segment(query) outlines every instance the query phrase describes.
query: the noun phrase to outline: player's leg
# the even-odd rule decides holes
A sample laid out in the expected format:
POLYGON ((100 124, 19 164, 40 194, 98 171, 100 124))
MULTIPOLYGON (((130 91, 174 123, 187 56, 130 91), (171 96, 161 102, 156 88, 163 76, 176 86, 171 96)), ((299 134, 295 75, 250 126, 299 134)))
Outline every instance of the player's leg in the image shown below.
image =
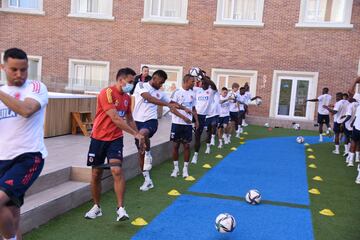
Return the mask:
POLYGON ((198 115, 199 125, 200 126, 196 129, 195 130, 195 139, 194 150, 194 154, 191 163, 196 164, 198 160, 198 156, 201 145, 201 137, 205 124, 205 120, 206 116, 204 115, 198 115))
POLYGON ((12 213, 9 208, 10 207, 5 206, 5 202, 10 201, 5 192, 0 191, 0 200, 3 205, 0 208, 0 235, 6 238, 7 239, 17 239, 15 238, 17 231, 16 225, 15 223, 15 219, 12 213))
MULTIPOLYGON (((351 151, 354 152, 355 152, 358 147, 360 143, 360 131, 358 131, 358 130, 354 128, 353 131, 352 136, 352 140, 354 143, 352 146, 351 151)), ((356 184, 360 184, 360 165, 359 163, 357 167, 358 173, 358 174, 355 181, 356 184)))
MULTIPOLYGON (((219 121, 217 128, 217 131, 219 142, 218 148, 222 148, 223 144, 224 131, 223 127, 224 129, 223 122, 223 117, 221 117, 220 116, 219 121)), ((224 139, 226 139, 225 137, 224 139)))
POLYGON ((191 151, 190 148, 190 144, 192 140, 192 126, 188 125, 182 125, 181 128, 182 129, 181 134, 181 141, 183 145, 184 151, 184 164, 182 176, 185 178, 189 176, 188 166, 189 166, 190 155, 191 151))
POLYGON ((360 142, 356 142, 355 158, 355 162, 358 163, 360 162, 360 143, 359 145, 360 142))
POLYGON ((319 142, 323 142, 323 126, 324 122, 323 115, 319 114, 318 113, 318 118, 317 120, 319 121, 317 121, 319 125, 319 142))
POLYGON ((333 150, 333 153, 336 154, 340 154, 339 150, 340 134, 340 124, 339 124, 335 122, 334 125, 334 130, 333 128, 335 135, 335 150, 333 150))
POLYGON ((212 129, 211 119, 209 118, 206 119, 207 134, 206 143, 206 147, 205 154, 210 154, 211 141, 212 129))
POLYGON ((179 131, 180 125, 176 124, 173 123, 171 127, 170 140, 171 141, 173 142, 173 149, 172 153, 173 161, 174 168, 170 176, 173 177, 177 177, 179 174, 179 148, 180 146, 179 137, 180 132, 179 131))
POLYGON ((354 166, 354 159, 356 148, 356 140, 355 142, 352 138, 352 131, 350 131, 346 130, 347 138, 349 142, 348 145, 348 153, 346 159, 347 166, 350 167, 354 166))
POLYGON ((16 206, 9 206, 9 210, 10 210, 14 218, 14 223, 17 230, 16 236, 16 240, 22 240, 22 234, 20 228, 19 229, 20 223, 20 208, 19 208, 16 206))
POLYGON ((348 156, 350 147, 350 138, 351 134, 350 136, 351 132, 349 130, 348 131, 344 125, 344 134, 345 138, 344 147, 344 152, 343 156, 346 156, 344 157, 348 156))

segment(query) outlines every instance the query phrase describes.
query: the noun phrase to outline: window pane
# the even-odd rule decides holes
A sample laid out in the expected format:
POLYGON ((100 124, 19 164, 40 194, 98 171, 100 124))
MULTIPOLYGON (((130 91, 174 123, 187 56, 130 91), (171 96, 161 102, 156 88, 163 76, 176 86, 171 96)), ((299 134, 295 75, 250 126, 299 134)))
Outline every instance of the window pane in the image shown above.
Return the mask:
POLYGON ((332 6, 330 11, 329 9, 330 14, 329 12, 330 17, 330 21, 335 22, 344 22, 345 20, 345 14, 346 0, 332 0, 332 6))
POLYGON ((76 64, 75 67, 74 79, 72 79, 73 86, 74 85, 82 85, 84 81, 85 77, 85 66, 83 65, 76 64))
POLYGON ((228 19, 232 19, 232 0, 224 0, 224 9, 223 7, 224 15, 223 13, 224 18, 228 19))
POLYGON ((98 13, 99 11, 99 4, 98 0, 88 0, 88 12, 94 13, 98 13))
POLYGON ((159 8, 160 0, 152 0, 151 13, 151 15, 155 16, 159 16, 160 15, 159 12, 159 8))
POLYGON ((17 0, 9 0, 9 6, 12 7, 18 7, 18 5, 17 0))
POLYGON ((218 80, 219 84, 219 89, 221 89, 223 87, 227 87, 226 84, 226 77, 224 76, 219 76, 219 82, 218 80))
POLYGON ((241 88, 246 82, 250 82, 251 78, 247 76, 233 76, 229 75, 228 82, 228 86, 227 86, 230 90, 231 88, 233 83, 235 83, 235 82, 239 84, 241 88))
POLYGON ((257 0, 234 0, 234 16, 233 18, 237 20, 256 20, 257 4, 257 0))
POLYGON ((30 59, 29 60, 28 77, 28 79, 33 80, 40 80, 39 78, 38 67, 39 65, 39 61, 38 60, 30 59))
POLYGON ((168 78, 165 82, 162 87, 162 90, 170 95, 178 88, 177 84, 178 72, 174 71, 166 71, 168 78))
POLYGON ((78 0, 78 12, 83 13, 87 13, 88 7, 88 0, 78 0))
POLYGON ((309 81, 305 80, 301 80, 297 81, 296 95, 295 104, 294 116, 303 117, 307 116, 306 115, 306 110, 307 106, 306 101, 308 95, 309 81))
POLYGON ((279 99, 278 110, 278 115, 282 115, 289 116, 290 114, 290 108, 291 94, 293 81, 288 79, 283 79, 281 80, 280 89, 279 99))
POLYGON ((38 8, 38 0, 19 0, 19 7, 22 8, 31 8, 35 9, 38 8))
POLYGON ((345 14, 346 0, 307 0, 306 6, 305 17, 306 22, 307 21, 318 22, 343 22, 345 19, 345 14))
POLYGON ((180 17, 181 9, 181 0, 162 0, 161 3, 161 16, 168 17, 180 17))

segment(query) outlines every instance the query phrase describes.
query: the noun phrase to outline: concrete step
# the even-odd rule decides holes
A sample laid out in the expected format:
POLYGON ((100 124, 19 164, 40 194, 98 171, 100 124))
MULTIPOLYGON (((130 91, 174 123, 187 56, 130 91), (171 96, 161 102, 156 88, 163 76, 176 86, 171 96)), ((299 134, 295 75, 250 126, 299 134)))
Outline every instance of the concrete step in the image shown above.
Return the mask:
POLYGON ((68 211, 73 208, 77 207, 87 201, 91 198, 90 185, 89 183, 80 182, 74 181, 68 181, 58 185, 40 192, 32 194, 25 198, 25 203, 21 209, 21 221, 20 225, 23 233, 27 232, 41 225, 47 223, 51 219, 68 211))

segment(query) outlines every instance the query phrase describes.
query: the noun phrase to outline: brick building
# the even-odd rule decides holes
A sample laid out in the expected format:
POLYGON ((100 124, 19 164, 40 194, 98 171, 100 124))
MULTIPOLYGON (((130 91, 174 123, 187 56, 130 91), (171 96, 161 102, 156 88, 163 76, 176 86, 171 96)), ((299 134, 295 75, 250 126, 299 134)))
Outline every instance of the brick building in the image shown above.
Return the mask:
MULTIPOLYGON (((329 87, 332 95, 337 91, 345 91, 360 71, 360 0, 211 0, 146 0, 142 1, 108 0, 0 0, 0 53, 10 47, 18 47, 24 49, 30 56, 30 78, 39 79, 46 83, 50 90, 63 92, 76 91, 97 91, 113 80, 117 70, 121 67, 129 66, 137 70, 143 65, 148 65, 152 71, 161 67, 170 74, 165 90, 169 91, 180 84, 182 75, 192 66, 199 66, 204 69, 220 87, 225 86, 230 87, 233 82, 250 83, 252 94, 263 96, 263 105, 251 111, 253 115, 275 119, 312 121, 316 114, 316 106, 312 103, 305 104, 305 98, 315 98, 325 86, 329 87)), ((3 72, 0 81, 5 81, 3 72)))

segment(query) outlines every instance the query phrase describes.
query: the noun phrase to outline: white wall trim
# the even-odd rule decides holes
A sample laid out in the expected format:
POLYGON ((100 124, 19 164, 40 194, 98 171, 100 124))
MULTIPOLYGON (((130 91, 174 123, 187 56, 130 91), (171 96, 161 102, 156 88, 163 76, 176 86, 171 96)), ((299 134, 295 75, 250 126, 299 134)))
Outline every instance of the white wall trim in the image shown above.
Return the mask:
POLYGON ((311 28, 328 29, 349 29, 349 30, 353 29, 353 24, 346 24, 328 23, 298 23, 294 26, 297 28, 311 28))
POLYGON ((250 27, 256 28, 260 28, 264 27, 264 23, 253 22, 249 21, 248 22, 244 21, 216 21, 213 23, 215 27, 247 27, 252 28, 250 27))
POLYGON ((111 21, 115 19, 115 18, 113 15, 113 0, 109 1, 110 5, 109 7, 110 11, 107 13, 106 14, 102 13, 82 13, 78 12, 76 6, 76 1, 78 0, 71 0, 71 8, 70 13, 66 16, 70 17, 86 19, 95 20, 106 20, 111 21))

